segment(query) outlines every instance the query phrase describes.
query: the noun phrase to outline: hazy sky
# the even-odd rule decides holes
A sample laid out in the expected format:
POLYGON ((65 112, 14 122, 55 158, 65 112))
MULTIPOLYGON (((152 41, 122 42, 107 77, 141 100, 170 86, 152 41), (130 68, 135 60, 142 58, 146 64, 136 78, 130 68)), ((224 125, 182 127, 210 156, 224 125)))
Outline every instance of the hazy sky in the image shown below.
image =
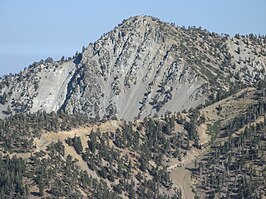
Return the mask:
POLYGON ((244 34, 252 33, 257 34, 266 34, 266 0, 169 0, 74 0, 0 0, 0 76, 5 74, 17 72, 33 62, 50 57, 58 59, 64 55, 66 57, 74 55, 76 51, 81 51, 82 46, 87 46, 88 43, 96 41, 102 34, 111 30, 124 19, 132 16, 145 14, 154 16, 164 21, 172 22, 179 26, 200 26, 214 32, 223 33, 227 33, 233 35, 237 33, 244 34))

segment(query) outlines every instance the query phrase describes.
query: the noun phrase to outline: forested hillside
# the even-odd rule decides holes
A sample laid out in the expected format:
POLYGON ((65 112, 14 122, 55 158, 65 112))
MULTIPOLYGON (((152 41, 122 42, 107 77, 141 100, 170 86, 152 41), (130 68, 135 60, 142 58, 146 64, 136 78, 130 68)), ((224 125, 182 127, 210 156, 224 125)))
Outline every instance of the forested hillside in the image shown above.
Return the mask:
POLYGON ((76 116, 63 113, 53 113, 38 112, 34 114, 23 114, 11 116, 0 121, 0 198, 7 198, 144 198, 265 198, 266 160, 265 150, 266 146, 266 104, 265 99, 266 93, 264 81, 255 88, 245 88, 228 97, 209 105, 186 111, 175 113, 168 112, 160 116, 149 117, 132 121, 116 120, 89 120, 83 115, 76 116))

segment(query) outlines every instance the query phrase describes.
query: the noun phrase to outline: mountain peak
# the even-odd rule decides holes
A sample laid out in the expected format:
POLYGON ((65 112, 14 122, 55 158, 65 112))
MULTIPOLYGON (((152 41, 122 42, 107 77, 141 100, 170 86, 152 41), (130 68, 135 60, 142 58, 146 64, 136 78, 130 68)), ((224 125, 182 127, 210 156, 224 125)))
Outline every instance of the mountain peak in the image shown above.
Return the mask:
POLYGON ((142 22, 148 22, 150 23, 155 22, 160 20, 156 18, 151 16, 145 15, 136 15, 138 16, 134 16, 124 20, 123 20, 122 24, 124 22, 128 23, 132 23, 137 22, 137 23, 142 22))
POLYGON ((48 112, 61 110, 66 112, 86 114, 90 117, 110 118, 115 117, 131 120, 135 117, 143 118, 149 115, 163 114, 167 111, 180 111, 215 101, 215 99, 226 95, 233 90, 242 86, 252 86, 265 77, 265 46, 260 38, 238 37, 224 37, 197 29, 189 30, 176 28, 153 17, 143 15, 132 17, 124 21, 116 28, 103 36, 95 43, 90 45, 74 58, 57 62, 49 61, 40 62, 15 76, 9 76, 0 81, 0 117, 22 112, 35 112, 39 110, 43 110, 48 112))
POLYGON ((128 29, 130 32, 132 28, 139 29, 144 29, 144 30, 148 27, 154 27, 158 26, 162 24, 167 24, 163 22, 162 22, 158 19, 154 17, 145 15, 137 15, 139 16, 134 16, 124 20, 123 19, 122 23, 117 27, 123 29, 128 29))

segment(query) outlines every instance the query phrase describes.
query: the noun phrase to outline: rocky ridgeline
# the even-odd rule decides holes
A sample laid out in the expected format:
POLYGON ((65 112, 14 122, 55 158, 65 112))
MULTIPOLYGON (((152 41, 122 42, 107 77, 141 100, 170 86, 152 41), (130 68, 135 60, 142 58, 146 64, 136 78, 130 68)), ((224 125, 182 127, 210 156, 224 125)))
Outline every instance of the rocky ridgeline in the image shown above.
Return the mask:
POLYGON ((94 44, 90 44, 74 57, 67 60, 55 61, 49 59, 33 64, 18 74, 5 76, 0 81, 0 117, 22 112, 35 112, 39 110, 44 110, 48 112, 63 110, 69 113, 81 113, 86 114, 90 117, 109 118, 115 117, 130 120, 136 117, 143 117, 156 114, 162 114, 168 111, 179 111, 195 107, 206 103, 210 103, 245 85, 253 85, 265 78, 266 52, 265 53, 266 38, 252 35, 244 36, 236 35, 232 37, 209 32, 200 28, 191 27, 185 28, 162 22, 152 17, 144 16, 130 18, 99 39, 94 44))

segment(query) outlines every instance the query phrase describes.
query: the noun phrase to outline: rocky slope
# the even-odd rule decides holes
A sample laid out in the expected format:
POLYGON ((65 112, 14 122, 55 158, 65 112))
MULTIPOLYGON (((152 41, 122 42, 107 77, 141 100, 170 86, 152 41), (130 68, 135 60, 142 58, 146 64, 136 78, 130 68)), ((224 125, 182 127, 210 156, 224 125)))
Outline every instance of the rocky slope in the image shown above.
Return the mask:
POLYGON ((90 44, 72 58, 55 61, 49 59, 33 64, 20 73, 3 77, 0 81, 0 118, 20 112, 34 112, 41 110, 48 112, 62 110, 69 113, 85 113, 90 117, 111 118, 115 117, 131 120, 135 117, 142 118, 149 115, 162 114, 168 111, 178 111, 191 108, 220 99, 237 89, 246 85, 252 86, 265 77, 266 57, 265 47, 266 41, 265 37, 257 37, 253 35, 228 37, 228 35, 219 35, 194 27, 190 28, 176 27, 172 24, 162 22, 152 17, 144 16, 138 16, 127 19, 93 44, 90 44))

